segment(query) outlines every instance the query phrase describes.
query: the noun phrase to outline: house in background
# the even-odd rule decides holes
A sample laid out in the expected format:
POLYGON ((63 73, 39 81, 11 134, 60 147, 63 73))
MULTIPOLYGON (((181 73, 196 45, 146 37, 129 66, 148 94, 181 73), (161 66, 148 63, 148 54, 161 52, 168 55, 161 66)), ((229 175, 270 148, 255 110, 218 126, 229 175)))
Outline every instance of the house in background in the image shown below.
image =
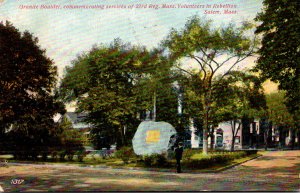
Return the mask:
MULTIPOLYGON (((300 131, 289 129, 284 129, 280 127, 261 120, 256 120, 249 122, 243 121, 237 134, 234 140, 234 149, 237 150, 243 149, 264 148, 266 141, 269 148, 290 148, 292 139, 295 143, 295 144, 299 143, 300 135, 300 131)), ((222 149, 229 150, 231 149, 232 135, 232 127, 230 121, 228 122, 223 122, 218 125, 217 129, 215 129, 213 137, 208 137, 208 146, 209 148, 212 142, 215 149, 222 149)), ((197 131, 192 120, 190 125, 191 135, 191 148, 202 148, 203 144, 203 135, 201 131, 197 131)))
POLYGON ((292 128, 286 129, 285 130, 282 126, 272 125, 271 123, 272 140, 273 144, 277 145, 278 147, 282 148, 286 146, 291 146, 292 141, 293 139, 295 144, 299 144, 300 140, 300 130, 293 130, 292 128))
MULTIPOLYGON (((242 130, 244 129, 242 125, 240 125, 240 129, 238 129, 238 124, 236 124, 235 132, 237 132, 237 133, 234 139, 233 138, 232 130, 232 126, 230 121, 226 122, 223 122, 218 125, 218 129, 214 131, 214 139, 213 137, 214 142, 218 142, 213 144, 215 145, 215 148, 220 148, 228 150, 232 149, 231 148, 232 143, 232 139, 234 140, 234 148, 235 150, 242 149, 243 144, 242 137, 242 130)), ((209 138, 209 144, 212 143, 211 138, 209 138)))
POLYGON ((73 128, 79 131, 83 134, 84 140, 84 145, 89 145, 90 143, 90 130, 92 126, 91 124, 85 122, 84 119, 86 118, 87 114, 88 113, 80 113, 72 112, 68 112, 63 115, 60 115, 59 119, 58 117, 58 122, 62 120, 63 117, 67 118, 72 124, 72 128, 73 128))
MULTIPOLYGON (((254 120, 253 122, 249 123, 243 123, 241 124, 236 136, 235 135, 234 144, 234 149, 237 150, 241 149, 257 147, 258 144, 261 144, 263 135, 261 130, 260 128, 260 124, 259 120, 254 120)), ((218 125, 217 129, 215 129, 213 137, 209 137, 208 140, 208 147, 210 147, 210 144, 213 143, 214 148, 230 150, 231 149, 232 139, 232 127, 230 121, 228 122, 223 122, 218 125)), ((202 132, 197 132, 195 127, 193 123, 193 121, 192 120, 190 125, 191 135, 191 147, 194 148, 201 148, 203 144, 203 139, 202 132)), ((236 125, 236 130, 238 126, 239 125, 236 125)))

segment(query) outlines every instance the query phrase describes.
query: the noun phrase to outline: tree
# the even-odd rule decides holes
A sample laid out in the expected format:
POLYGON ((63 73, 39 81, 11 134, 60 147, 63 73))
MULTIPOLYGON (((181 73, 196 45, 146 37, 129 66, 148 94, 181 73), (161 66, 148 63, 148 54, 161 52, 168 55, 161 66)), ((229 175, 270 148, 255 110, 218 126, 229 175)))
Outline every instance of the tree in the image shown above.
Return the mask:
POLYGON ((178 114, 178 91, 174 86, 174 82, 177 78, 177 74, 171 70, 172 65, 170 60, 163 55, 163 49, 156 48, 150 51, 142 47, 134 46, 124 43, 121 40, 117 39, 109 45, 94 46, 89 52, 80 55, 72 62, 72 66, 66 69, 66 74, 62 81, 60 88, 60 94, 64 101, 78 100, 78 110, 88 112, 88 121, 95 126, 92 130, 92 141, 98 147, 107 145, 117 141, 118 147, 129 144, 140 121, 144 119, 146 111, 151 111, 152 120, 169 122, 179 131, 183 130, 184 121, 178 114), (106 143, 102 144, 104 135, 106 143))
MULTIPOLYGON (((182 58, 188 58, 193 60, 198 64, 200 69, 197 74, 196 78, 198 79, 198 87, 194 88, 198 91, 194 91, 199 95, 203 95, 202 101, 204 112, 203 143, 203 153, 207 155, 207 142, 209 123, 212 119, 211 109, 212 111, 212 93, 216 88, 217 84, 238 64, 254 53, 257 42, 254 37, 253 40, 245 35, 247 30, 249 30, 252 26, 247 22, 243 22, 242 27, 237 27, 232 24, 222 28, 212 28, 211 21, 202 20, 195 16, 188 20, 184 28, 180 31, 172 29, 167 39, 163 42, 169 51, 171 60, 179 60, 182 58), (227 67, 227 70, 220 77, 215 78, 222 67, 227 67)), ((177 67, 191 76, 195 77, 194 74, 178 65, 177 67)))
POLYGON ((273 126, 280 130, 286 130, 291 129, 292 131, 292 146, 294 146, 295 139, 295 135, 294 134, 297 128, 297 123, 291 113, 290 114, 287 107, 285 104, 285 92, 281 91, 277 93, 272 93, 266 96, 267 102, 267 106, 268 108, 266 112, 268 120, 272 123, 273 126))
POLYGON ((63 105, 57 101, 52 92, 55 85, 57 72, 52 60, 45 55, 45 50, 41 49, 38 43, 38 38, 33 37, 33 35, 27 31, 20 33, 11 23, 7 22, 4 24, 0 22, 0 89, 0 138, 14 144, 14 146, 19 145, 31 149, 36 148, 40 145, 44 144, 53 131, 54 125, 53 117, 56 113, 65 111, 63 105), (10 135, 10 140, 7 138, 3 135, 10 135))
POLYGON ((65 117, 63 117, 62 120, 59 125, 59 131, 56 136, 58 137, 60 145, 60 149, 67 151, 65 152, 68 153, 73 153, 78 150, 82 150, 84 141, 83 135, 80 131, 76 130, 72 127, 72 123, 65 117))
POLYGON ((289 110, 293 115, 295 120, 299 122, 300 102, 300 48, 299 49, 300 41, 300 17, 299 15, 300 5, 298 0, 279 0, 275 1, 269 0, 263 0, 264 8, 262 12, 257 15, 256 20, 262 23, 257 27, 255 34, 262 34, 262 45, 259 50, 259 57, 257 61, 256 70, 261 72, 261 76, 267 79, 271 79, 272 81, 279 82, 279 89, 286 90, 286 103, 289 110))
POLYGON ((230 121, 232 134, 232 138, 231 151, 234 151, 234 142, 236 137, 238 133, 241 128, 243 120, 246 119, 254 121, 255 118, 260 118, 261 115, 264 109, 266 109, 266 101, 265 96, 263 92, 262 83, 258 77, 247 72, 231 71, 226 78, 224 78, 217 92, 222 92, 222 98, 214 93, 216 103, 214 108, 215 110, 214 115, 220 120, 216 120, 217 122, 230 121))
POLYGON ((136 86, 140 100, 140 102, 145 104, 147 110, 151 112, 153 121, 165 121, 173 125, 179 134, 179 135, 183 134, 185 129, 188 124, 185 118, 184 112, 179 113, 178 108, 181 103, 183 107, 183 101, 184 85, 181 74, 176 71, 172 69, 172 61, 168 60, 168 58, 162 55, 162 50, 158 49, 154 49, 150 54, 156 56, 155 60, 152 56, 152 68, 146 68, 142 72, 143 78, 139 79, 136 86))
POLYGON ((142 111, 152 106, 152 97, 156 88, 156 80, 152 86, 148 86, 153 82, 151 77, 157 68, 157 63, 163 60, 159 55, 158 49, 150 52, 143 47, 139 47, 124 43, 121 40, 117 39, 108 46, 105 45, 95 46, 89 53, 83 54, 73 61, 73 67, 67 68, 67 72, 61 84, 60 89, 61 97, 66 101, 70 101, 76 99, 78 102, 78 111, 87 111, 89 115, 87 120, 95 126, 92 131, 95 141, 100 135, 112 133, 119 145, 117 146, 127 145, 134 134, 134 132, 138 125, 138 115, 142 111))
POLYGON ((66 100, 69 97, 78 99, 78 110, 89 112, 91 116, 88 117, 89 122, 98 123, 95 125, 99 127, 104 118, 106 123, 109 123, 109 127, 117 128, 113 134, 120 136, 120 144, 126 144, 126 131, 129 125, 128 123, 135 119, 135 105, 136 99, 134 93, 133 84, 135 80, 136 73, 138 70, 139 61, 138 57, 142 56, 143 50, 124 44, 118 40, 117 40, 109 46, 104 46, 94 47, 89 53, 82 57, 79 57, 74 66, 68 69, 68 72, 61 85, 62 96, 64 96, 66 100), (78 73, 78 69, 86 69, 82 73, 78 73), (101 117, 94 117, 95 114, 100 115, 101 113, 101 117), (79 84, 78 80, 82 80, 79 84), (82 97, 85 93, 86 97, 82 97))

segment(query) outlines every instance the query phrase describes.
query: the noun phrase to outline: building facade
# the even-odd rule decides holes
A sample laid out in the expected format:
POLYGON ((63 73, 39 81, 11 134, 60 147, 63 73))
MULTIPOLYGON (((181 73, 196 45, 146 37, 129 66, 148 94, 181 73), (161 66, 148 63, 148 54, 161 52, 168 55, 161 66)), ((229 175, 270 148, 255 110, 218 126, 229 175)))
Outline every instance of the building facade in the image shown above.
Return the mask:
MULTIPOLYGON (((260 130, 260 124, 259 120, 255 120, 249 124, 242 121, 234 125, 233 121, 224 122, 220 123, 216 129, 214 130, 213 135, 208 138, 208 145, 210 148, 212 143, 213 148, 217 149, 221 149, 230 150, 232 145, 232 140, 234 140, 234 149, 236 150, 249 148, 253 148, 257 147, 258 142, 261 141, 261 137, 262 133, 260 130), (235 136, 233 139, 233 132, 235 136)), ((197 130, 194 125, 192 119, 190 128, 191 132, 191 148, 201 148, 203 144, 203 133, 197 130)))

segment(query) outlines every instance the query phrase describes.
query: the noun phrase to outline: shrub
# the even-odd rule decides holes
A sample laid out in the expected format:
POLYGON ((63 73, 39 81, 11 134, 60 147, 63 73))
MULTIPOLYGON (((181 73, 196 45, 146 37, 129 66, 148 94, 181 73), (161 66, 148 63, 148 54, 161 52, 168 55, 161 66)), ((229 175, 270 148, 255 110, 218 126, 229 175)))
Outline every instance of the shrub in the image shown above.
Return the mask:
POLYGON ((190 160, 187 160, 182 164, 188 167, 200 169, 207 168, 212 166, 218 164, 226 163, 235 159, 238 159, 247 156, 247 153, 244 151, 240 151, 236 152, 229 152, 217 153, 210 154, 206 156, 199 154, 195 154, 193 157, 192 155, 190 160))
POLYGON ((175 159, 175 152, 174 151, 169 149, 167 152, 167 158, 168 160, 175 159))
POLYGON ((66 151, 64 150, 58 152, 59 158, 62 162, 64 160, 66 155, 66 151))
POLYGON ((67 153, 67 157, 69 161, 72 161, 74 156, 74 152, 72 151, 71 151, 67 153))
POLYGON ((183 160, 185 160, 190 161, 192 156, 195 154, 195 151, 191 149, 187 149, 183 151, 183 157, 182 155, 183 160))
POLYGON ((59 153, 56 151, 52 151, 51 154, 52 159, 54 160, 58 159, 59 153))
POLYGON ((167 161, 166 154, 156 154, 154 160, 154 165, 161 166, 165 166, 168 162, 167 161))
POLYGON ((115 152, 115 157, 122 159, 122 160, 124 163, 128 163, 129 159, 134 156, 133 149, 130 147, 122 147, 121 149, 115 152))
POLYGON ((166 154, 151 154, 153 155, 148 155, 144 156, 144 164, 147 166, 159 166, 157 167, 165 166, 168 162, 166 156, 166 154))
POLYGON ((218 163, 218 164, 223 162, 227 162, 228 161, 227 157, 224 156, 220 154, 216 154, 212 156, 212 159, 214 163, 218 163))
POLYGON ((240 151, 242 152, 238 152, 234 154, 233 155, 234 158, 237 159, 247 156, 247 153, 244 151, 240 151))
POLYGON ((257 154, 258 150, 244 150, 244 152, 245 152, 247 156, 255 154, 257 154))
POLYGON ((211 161, 211 157, 209 156, 205 156, 200 159, 191 159, 191 160, 187 162, 183 162, 183 165, 186 165, 187 167, 196 168, 200 169, 208 167, 212 162, 211 161))
POLYGON ((74 148, 69 148, 66 150, 66 154, 69 161, 73 161, 74 155, 75 155, 77 151, 83 151, 83 149, 78 149, 75 147, 76 148, 72 147, 74 148))
POLYGON ((82 150, 78 151, 76 153, 78 161, 81 162, 83 161, 84 157, 86 157, 87 153, 86 151, 82 150))
POLYGON ((150 155, 146 155, 145 157, 144 155, 143 161, 144 159, 144 164, 147 166, 152 166, 152 165, 154 161, 153 162, 154 157, 150 155))

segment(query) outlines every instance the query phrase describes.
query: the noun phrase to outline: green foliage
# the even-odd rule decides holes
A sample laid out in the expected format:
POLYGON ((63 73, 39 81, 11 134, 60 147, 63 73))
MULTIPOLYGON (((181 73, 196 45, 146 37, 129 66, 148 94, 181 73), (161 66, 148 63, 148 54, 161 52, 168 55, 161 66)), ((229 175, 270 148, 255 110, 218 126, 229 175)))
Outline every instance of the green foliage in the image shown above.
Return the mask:
MULTIPOLYGON (((72 125, 70 121, 65 117, 64 116, 62 120, 59 124, 55 130, 56 131, 52 133, 50 144, 48 146, 32 149, 31 153, 32 152, 33 152, 37 155, 42 155, 44 158, 44 160, 47 159, 47 155, 51 155, 51 156, 53 160, 57 160, 59 158, 62 162, 65 158, 67 155, 69 160, 72 160, 74 155, 76 151, 82 151, 84 150, 83 146, 83 142, 84 140, 82 134, 78 131, 72 128, 72 125)), ((26 151, 29 152, 31 151, 26 151)))
POLYGON ((114 139, 118 136, 119 138, 119 135, 117 135, 118 131, 118 127, 114 125, 111 124, 103 113, 98 111, 99 112, 93 112, 89 113, 89 122, 96 126, 90 130, 91 137, 90 135, 90 139, 95 149, 109 148, 111 144, 115 143, 114 139))
POLYGON ((147 155, 143 157, 145 158, 143 158, 145 166, 149 166, 162 167, 168 164, 168 162, 166 156, 167 155, 161 154, 153 154, 151 155, 147 155))
POLYGON ((212 113, 215 117, 214 121, 218 122, 225 121, 230 121, 231 125, 232 139, 231 150, 234 151, 234 139, 241 127, 243 119, 248 119, 253 120, 262 116, 266 108, 267 109, 265 96, 262 87, 262 83, 258 77, 247 72, 232 71, 219 83, 218 87, 219 89, 212 93, 215 103, 212 103, 212 113), (220 95, 223 97, 220 97, 219 93, 223 93, 220 95))
POLYGON ((5 146, 7 150, 15 151, 15 155, 20 151, 28 152, 28 155, 21 156, 33 159, 42 151, 46 151, 49 147, 53 146, 53 134, 56 128, 53 118, 56 113, 63 113, 64 109, 63 104, 59 102, 52 93, 56 83, 57 71, 52 60, 45 55, 46 51, 38 45, 38 38, 34 37, 29 31, 21 32, 10 23, 6 22, 5 24, 0 23, 0 78, 0 141, 7 143, 5 146), (6 134, 4 130, 10 130, 6 134))
POLYGON ((137 98, 135 84, 139 77, 141 69, 142 61, 149 60, 147 52, 144 48, 133 46, 123 43, 119 40, 115 40, 112 44, 108 46, 102 45, 95 47, 86 54, 84 54, 73 61, 73 66, 67 69, 67 73, 61 83, 60 90, 62 98, 66 101, 78 99, 78 111, 86 111, 90 113, 86 121, 95 125, 92 132, 94 142, 99 144, 96 136, 107 136, 109 132, 118 139, 121 145, 128 143, 127 139, 127 135, 131 134, 131 130, 136 127, 136 115, 138 108, 137 98), (82 71, 79 69, 86 69, 82 71))
POLYGON ((204 138, 203 153, 207 155, 207 137, 208 130, 217 119, 212 110, 214 100, 213 93, 219 92, 217 86, 232 70, 235 66, 253 54, 257 46, 257 40, 246 35, 246 32, 251 29, 251 24, 245 21, 238 27, 232 23, 227 26, 225 26, 218 28, 213 28, 210 21, 204 19, 200 19, 198 16, 194 16, 188 20, 184 28, 180 30, 172 29, 169 35, 163 43, 165 47, 169 50, 171 60, 177 61, 175 66, 181 71, 185 73, 190 77, 189 85, 188 97, 193 99, 193 103, 203 106, 188 110, 191 111, 195 111, 199 110, 203 113, 197 113, 196 116, 203 116, 198 118, 203 120, 203 134, 204 138), (198 70, 189 71, 182 68, 181 65, 182 58, 192 59, 199 66, 198 70), (227 66, 227 71, 217 78, 217 73, 220 69, 220 68, 227 66))
POLYGON ((69 160, 73 160, 73 157, 76 151, 81 151, 84 149, 83 146, 84 139, 83 138, 83 134, 79 131, 72 128, 72 123, 65 117, 63 117, 61 122, 59 126, 59 130, 62 131, 56 135, 59 139, 59 148, 62 149, 60 155, 60 159, 64 160, 64 158, 66 154, 69 160))
POLYGON ((224 164, 229 162, 235 159, 238 159, 247 156, 247 153, 244 151, 239 151, 237 152, 223 152, 215 153, 207 155, 199 154, 194 154, 189 161, 187 161, 183 162, 183 165, 190 168, 195 168, 199 169, 208 168, 213 166, 217 164, 224 164))
POLYGON ((145 165, 148 166, 152 166, 152 164, 154 161, 153 162, 154 158, 154 157, 150 155, 151 156, 147 155, 145 156, 144 156, 143 160, 145 165))
POLYGON ((81 55, 72 62, 72 66, 67 68, 59 90, 61 98, 66 102, 74 100, 78 100, 78 111, 90 112, 86 121, 94 125, 91 132, 93 144, 98 148, 105 147, 109 144, 116 143, 118 147, 129 144, 140 121, 136 115, 142 115, 145 111, 153 108, 153 103, 156 102, 157 112, 157 120, 169 122, 177 127, 178 123, 177 108, 177 92, 171 87, 174 80, 174 75, 171 69, 170 61, 162 55, 162 50, 156 49, 149 51, 142 47, 134 46, 122 42, 121 40, 117 39, 109 45, 94 46, 89 52, 81 55))
POLYGON ((52 151, 51 153, 51 157, 53 160, 57 160, 59 155, 57 151, 52 151))
MULTIPOLYGON (((211 93, 211 99, 209 112, 210 114, 210 118, 208 122, 211 128, 217 126, 220 122, 227 121, 232 121, 232 131, 235 137, 239 129, 233 125, 237 125, 241 124, 241 120, 245 118, 250 119, 254 119, 263 116, 263 112, 267 109, 265 96, 263 92, 262 83, 260 79, 256 76, 249 73, 250 72, 231 71, 225 77, 220 80, 220 76, 215 77, 217 81, 213 83, 213 89, 211 93)), ((188 106, 189 104, 188 111, 204 119, 204 110, 200 111, 199 106, 204 104, 200 102, 204 96, 200 93, 195 93, 196 90, 191 88, 187 86, 186 91, 187 89, 188 106)), ((190 84, 198 84, 193 82, 193 75, 190 79, 190 84)), ((204 123, 198 123, 200 128, 204 123)))
POLYGON ((258 153, 258 150, 244 150, 244 151, 246 154, 246 156, 254 155, 258 153))
POLYGON ((184 28, 180 31, 172 29, 167 40, 164 41, 164 44, 171 50, 172 56, 177 57, 188 56, 202 50, 207 50, 209 49, 216 50, 221 53, 236 54, 241 55, 247 53, 251 46, 251 42, 249 38, 244 35, 245 31, 249 28, 249 22, 244 22, 241 27, 237 27, 232 23, 225 27, 216 29, 212 29, 212 21, 208 20, 201 19, 197 16, 192 16, 187 22, 184 28))
MULTIPOLYGON (((195 154, 195 150, 191 149, 185 149, 183 152, 182 159, 183 157, 183 161, 184 160, 190 161, 192 156, 195 154)), ((200 151, 198 150, 197 150, 198 152, 200 151)))
POLYGON ((58 154, 60 161, 64 161, 65 157, 67 153, 66 150, 62 150, 58 152, 58 154))
POLYGON ((75 152, 73 151, 71 151, 67 153, 67 157, 69 161, 72 161, 74 157, 75 152))
POLYGON ((221 120, 225 121, 241 119, 245 117, 254 119, 260 117, 260 112, 266 109, 266 101, 265 96, 263 92, 262 83, 258 77, 247 72, 232 71, 228 75, 221 83, 218 88, 213 94, 216 102, 213 104, 216 110, 216 114, 218 114, 221 118, 221 120), (222 93, 221 98, 219 93, 222 93))
POLYGON ((79 162, 83 162, 83 159, 87 156, 87 152, 83 150, 82 150, 75 152, 75 153, 79 162))
POLYGON ((261 72, 261 76, 267 79, 271 79, 272 81, 279 82, 279 89, 287 91, 285 95, 286 97, 286 102, 289 112, 293 114, 298 123, 300 119, 299 115, 300 109, 300 70, 299 66, 300 62, 299 58, 300 54, 299 46, 300 42, 300 17, 299 15, 300 5, 298 0, 279 0, 275 1, 269 0, 263 0, 264 8, 257 16, 255 20, 261 22, 256 31, 257 34, 262 34, 262 45, 259 50, 259 56, 256 67, 256 70, 261 72))
POLYGON ((134 155, 134 153, 132 147, 124 147, 126 146, 123 147, 117 151, 115 153, 115 157, 118 158, 122 159, 122 160, 125 164, 128 163, 129 159, 133 157, 134 155))
POLYGON ((295 121, 293 118, 292 114, 289 113, 288 109, 285 104, 285 93, 284 92, 280 92, 276 93, 273 93, 269 94, 266 96, 268 109, 267 110, 267 116, 270 122, 271 120, 273 124, 278 126, 291 127, 295 127, 296 125, 295 121))

